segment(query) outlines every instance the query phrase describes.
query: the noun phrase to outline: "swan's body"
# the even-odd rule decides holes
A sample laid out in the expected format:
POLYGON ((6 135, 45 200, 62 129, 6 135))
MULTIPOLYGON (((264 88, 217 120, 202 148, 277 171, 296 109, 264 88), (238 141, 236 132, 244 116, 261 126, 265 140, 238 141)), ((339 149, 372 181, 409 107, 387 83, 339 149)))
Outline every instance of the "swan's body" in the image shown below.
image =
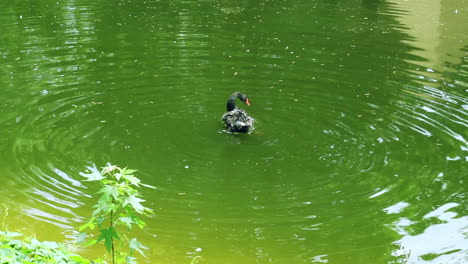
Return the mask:
POLYGON ((229 98, 227 104, 227 112, 222 116, 222 120, 224 121, 229 132, 249 132, 253 130, 254 119, 248 115, 246 111, 237 107, 235 104, 235 100, 238 98, 245 103, 250 106, 249 98, 244 94, 238 92, 234 92, 229 98))

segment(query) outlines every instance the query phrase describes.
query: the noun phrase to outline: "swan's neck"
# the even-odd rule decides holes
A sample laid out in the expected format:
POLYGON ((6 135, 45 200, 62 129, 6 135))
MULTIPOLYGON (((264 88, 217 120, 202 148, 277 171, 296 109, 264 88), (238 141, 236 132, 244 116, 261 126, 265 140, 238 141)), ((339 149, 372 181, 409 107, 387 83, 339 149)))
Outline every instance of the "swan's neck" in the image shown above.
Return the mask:
POLYGON ((231 111, 235 109, 236 108, 235 101, 236 100, 229 100, 227 104, 227 111, 231 111))
POLYGON ((235 102, 238 97, 238 93, 233 93, 235 94, 232 94, 229 98, 227 102, 227 111, 231 111, 235 109, 236 109, 236 106, 235 102))

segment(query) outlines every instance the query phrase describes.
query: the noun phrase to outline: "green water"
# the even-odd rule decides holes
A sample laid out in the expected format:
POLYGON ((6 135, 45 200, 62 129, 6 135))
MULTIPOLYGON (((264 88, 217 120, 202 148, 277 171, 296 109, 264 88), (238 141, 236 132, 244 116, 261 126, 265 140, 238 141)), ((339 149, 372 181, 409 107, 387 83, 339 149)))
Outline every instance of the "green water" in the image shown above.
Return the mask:
MULTIPOLYGON (((95 202, 94 187, 84 183, 78 174, 91 164, 102 166, 108 162, 137 169, 143 181, 158 188, 143 190, 147 206, 155 210, 156 216, 147 220, 147 230, 134 233, 149 248, 146 258, 139 258, 140 263, 189 263, 194 256, 201 256, 205 263, 338 263, 468 263, 468 210, 467 206, 468 148, 468 50, 467 1, 346 1, 311 0, 307 1, 140 1, 39 0, 35 1, 3 1, 0 5, 0 201, 9 207, 8 228, 36 234, 38 238, 72 243, 77 229, 91 213, 90 206, 95 202), (237 104, 256 119, 256 130, 250 134, 227 134, 220 120, 228 97, 234 90, 248 94, 252 105, 237 104)), ((79 252, 90 257, 100 256, 104 251, 90 249, 79 252)))

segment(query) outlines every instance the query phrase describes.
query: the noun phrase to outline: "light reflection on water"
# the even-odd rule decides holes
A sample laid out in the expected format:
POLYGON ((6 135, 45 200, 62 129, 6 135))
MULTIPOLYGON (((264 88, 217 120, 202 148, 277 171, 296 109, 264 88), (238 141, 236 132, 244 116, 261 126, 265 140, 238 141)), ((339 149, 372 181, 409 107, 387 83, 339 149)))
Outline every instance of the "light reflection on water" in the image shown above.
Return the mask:
POLYGON ((49 12, 3 9, 2 30, 9 33, 0 39, 15 39, 19 31, 25 36, 18 44, 0 44, 2 101, 1 115, 5 186, 11 186, 13 190, 1 190, 5 201, 18 215, 11 219, 32 218, 40 234, 42 225, 57 225, 71 242, 74 231, 89 214, 95 188, 81 184, 79 175, 90 162, 102 165, 108 161, 139 170, 144 182, 156 186, 158 191, 143 190, 149 206, 157 211, 157 217, 148 220, 148 233, 139 235, 150 248, 149 257, 159 263, 185 263, 189 257, 201 255, 210 263, 345 263, 351 259, 358 263, 418 263, 424 261, 462 261, 467 251, 464 185, 467 144, 466 54, 457 65, 426 65, 433 59, 414 55, 419 46, 407 44, 414 37, 398 21, 409 15, 396 4, 378 3, 365 5, 321 3, 264 2, 258 3, 197 3, 189 1, 180 4, 151 1, 136 3, 122 1, 117 4, 77 1, 53 4, 49 12), (246 110, 258 121, 256 131, 249 135, 223 134, 220 120, 227 96, 237 90, 248 93, 253 105, 246 110), (437 237, 437 243, 427 245, 428 237, 437 237))
POLYGON ((418 263, 422 260, 429 263, 462 263, 466 262, 466 253, 468 250, 468 243, 465 235, 468 228, 467 224, 468 218, 465 216, 461 217, 457 217, 457 213, 447 211, 454 207, 460 206, 460 204, 454 203, 448 203, 423 216, 424 221, 430 221, 431 225, 426 228, 423 233, 415 234, 414 235, 405 230, 413 224, 410 220, 403 218, 399 219, 398 222, 394 223, 396 229, 403 237, 399 240, 395 242, 401 246, 401 250, 396 250, 393 254, 397 256, 404 256, 408 263, 418 263), (454 253, 462 253, 460 254, 452 254, 454 253))

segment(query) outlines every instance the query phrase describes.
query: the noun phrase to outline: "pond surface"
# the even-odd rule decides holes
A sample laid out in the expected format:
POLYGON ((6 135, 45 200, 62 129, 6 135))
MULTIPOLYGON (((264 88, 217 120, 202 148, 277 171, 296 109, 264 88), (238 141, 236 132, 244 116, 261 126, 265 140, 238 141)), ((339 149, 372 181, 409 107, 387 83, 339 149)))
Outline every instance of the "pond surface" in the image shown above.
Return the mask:
MULTIPOLYGON (((96 188, 85 182, 79 174, 92 164, 102 168, 107 162, 136 169, 143 182, 158 188, 142 190, 147 206, 155 210, 156 216, 147 220, 147 230, 134 233, 149 249, 142 263, 189 263, 194 256, 201 256, 205 263, 354 263, 466 263, 468 259, 468 142, 468 23, 468 1, 422 1, 374 0, 328 1, 322 0, 286 1, 139 1, 40 0, 36 1, 3 1, 0 5, 0 181, 0 202, 9 207, 8 228, 36 234, 39 239, 73 243, 78 228, 91 214, 96 188), (256 119, 256 128, 251 134, 231 134, 224 132, 220 118, 224 112, 227 98, 236 90, 249 95, 251 106, 237 103, 256 119)), ((80 250, 88 257, 101 256, 103 250, 80 250)))

